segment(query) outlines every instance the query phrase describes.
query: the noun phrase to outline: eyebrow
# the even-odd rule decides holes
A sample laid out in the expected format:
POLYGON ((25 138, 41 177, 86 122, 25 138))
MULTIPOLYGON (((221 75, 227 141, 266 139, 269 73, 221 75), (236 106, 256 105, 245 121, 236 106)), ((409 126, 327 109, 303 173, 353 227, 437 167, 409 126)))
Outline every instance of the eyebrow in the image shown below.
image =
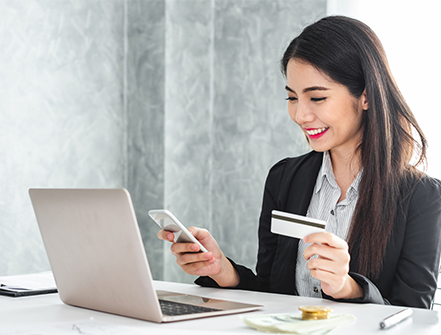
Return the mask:
MULTIPOLYGON (((330 89, 322 86, 313 86, 311 87, 305 88, 303 91, 303 93, 306 93, 312 91, 326 91, 330 89)), ((288 91, 292 92, 293 93, 297 93, 286 85, 285 88, 288 91)))

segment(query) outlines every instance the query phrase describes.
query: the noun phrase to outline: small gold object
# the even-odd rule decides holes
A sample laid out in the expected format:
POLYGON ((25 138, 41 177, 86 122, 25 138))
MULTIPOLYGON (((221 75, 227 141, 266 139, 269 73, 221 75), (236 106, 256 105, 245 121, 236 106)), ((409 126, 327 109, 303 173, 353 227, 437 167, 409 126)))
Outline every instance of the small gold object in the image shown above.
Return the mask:
POLYGON ((330 316, 330 312, 332 312, 332 308, 321 306, 302 306, 298 309, 302 311, 302 319, 305 320, 313 320, 328 319, 330 316))

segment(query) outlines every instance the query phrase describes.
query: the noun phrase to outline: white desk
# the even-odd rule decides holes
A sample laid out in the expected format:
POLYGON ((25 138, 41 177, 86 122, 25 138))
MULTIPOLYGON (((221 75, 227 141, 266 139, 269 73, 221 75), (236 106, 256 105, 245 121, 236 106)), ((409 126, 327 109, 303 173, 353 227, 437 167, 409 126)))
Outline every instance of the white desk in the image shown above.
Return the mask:
MULTIPOLYGON (((41 296, 34 296, 23 298, 12 298, 0 296, 0 335, 32 334, 60 334, 79 334, 78 330, 71 328, 75 323, 85 334, 171 334, 175 335, 198 334, 262 334, 246 326, 237 315, 224 316, 165 324, 157 324, 69 306, 62 303, 57 294, 41 296)), ((333 308, 335 313, 345 313, 352 314, 358 319, 354 322, 343 326, 335 330, 330 334, 382 334, 386 335, 395 334, 407 334, 411 335, 420 334, 441 334, 441 324, 438 319, 438 312, 420 309, 414 309, 413 317, 388 330, 379 330, 379 324, 380 320, 400 310, 400 307, 369 304, 356 304, 336 303, 328 300, 245 291, 202 288, 195 285, 161 282, 155 282, 156 289, 202 295, 209 297, 234 300, 257 304, 263 304, 265 308, 255 313, 267 314, 272 313, 298 313, 298 307, 302 305, 325 305, 333 308)))

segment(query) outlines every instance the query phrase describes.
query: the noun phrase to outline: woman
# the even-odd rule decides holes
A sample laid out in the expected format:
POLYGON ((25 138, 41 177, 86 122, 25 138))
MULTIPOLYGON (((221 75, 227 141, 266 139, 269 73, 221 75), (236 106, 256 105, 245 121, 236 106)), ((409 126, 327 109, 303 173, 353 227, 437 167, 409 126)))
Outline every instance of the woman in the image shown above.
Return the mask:
MULTIPOLYGON (((256 274, 226 258, 211 235, 205 229, 191 228, 192 233, 210 252, 198 253, 199 247, 194 244, 174 243, 171 248, 180 266, 188 273, 201 276, 195 282, 204 286, 227 287, 326 298, 340 301, 377 303, 430 308, 436 287, 441 247, 441 183, 418 171, 415 166, 425 162, 426 141, 422 132, 393 79, 381 43, 368 26, 354 19, 338 16, 325 18, 304 29, 302 33, 290 43, 281 62, 283 72, 287 80, 288 108, 290 116, 302 129, 313 151, 300 157, 284 159, 271 168, 266 182, 259 228, 259 248, 256 274), (311 234, 300 240, 270 233, 271 213, 274 209, 327 221, 326 232, 311 234), (413 156, 418 159, 414 167, 410 162, 413 156), (420 143, 414 139, 414 132, 420 143)), ((173 234, 160 230, 157 237, 173 242, 173 234)))

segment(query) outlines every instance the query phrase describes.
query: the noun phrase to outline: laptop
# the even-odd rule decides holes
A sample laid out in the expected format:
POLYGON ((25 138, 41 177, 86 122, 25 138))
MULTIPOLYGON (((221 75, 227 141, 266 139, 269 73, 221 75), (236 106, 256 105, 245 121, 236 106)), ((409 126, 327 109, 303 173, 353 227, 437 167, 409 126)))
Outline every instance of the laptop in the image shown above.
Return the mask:
POLYGON ((126 189, 30 189, 29 192, 33 207, 61 300, 66 304, 158 323, 184 320, 252 311, 262 308, 263 306, 208 298, 164 291, 155 291, 152 277, 130 196, 126 189))

